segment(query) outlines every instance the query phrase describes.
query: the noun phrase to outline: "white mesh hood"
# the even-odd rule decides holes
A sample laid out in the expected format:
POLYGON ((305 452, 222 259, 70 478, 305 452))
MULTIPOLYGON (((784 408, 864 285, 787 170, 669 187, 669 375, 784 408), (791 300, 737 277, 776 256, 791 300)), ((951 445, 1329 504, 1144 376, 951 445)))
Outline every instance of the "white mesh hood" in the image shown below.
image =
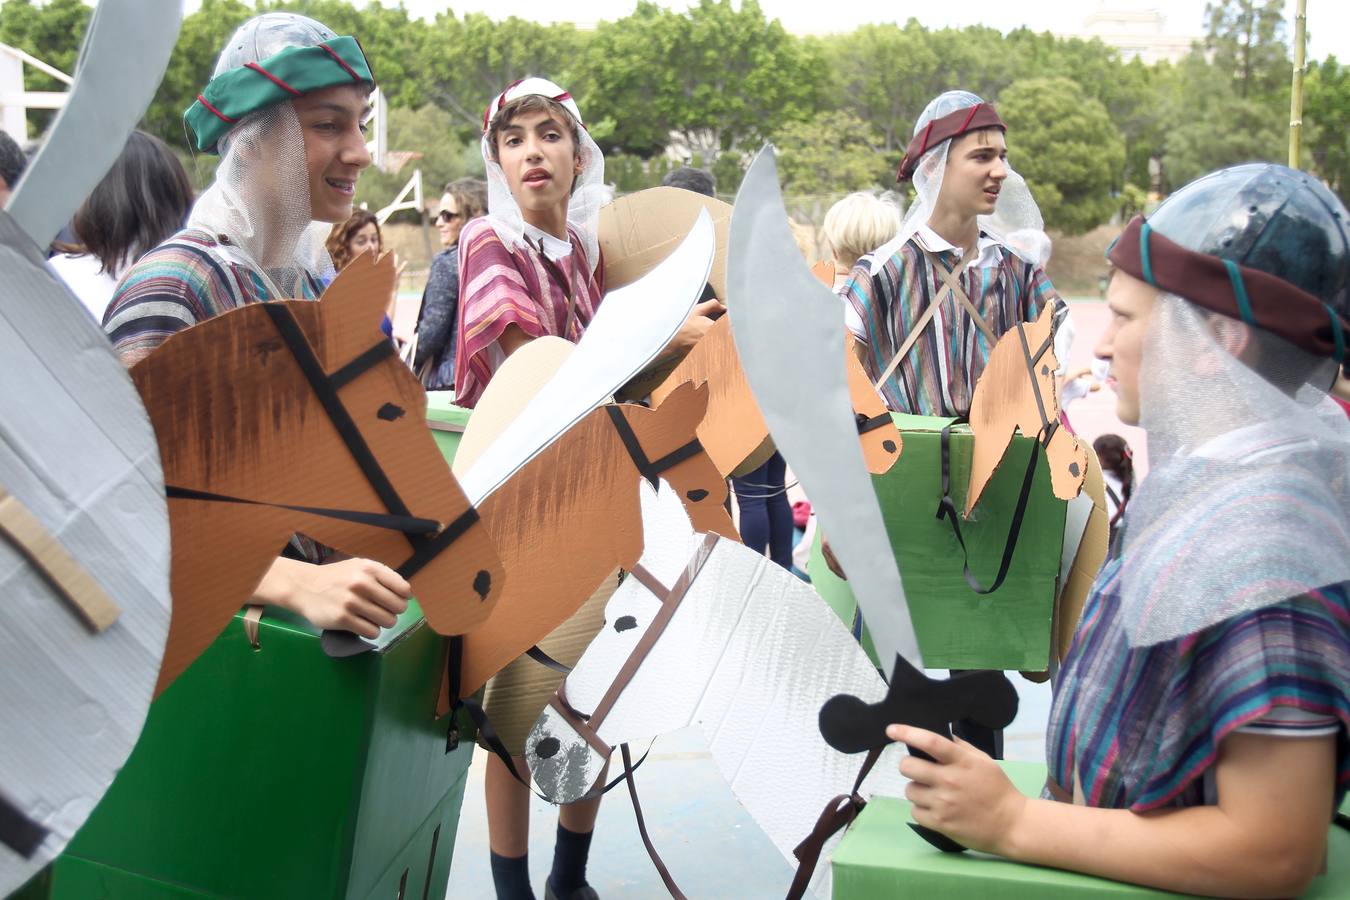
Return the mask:
POLYGON ((576 119, 582 172, 577 176, 568 205, 568 224, 578 232, 583 242, 589 269, 594 270, 599 262, 598 225, 599 210, 609 197, 604 182, 604 160, 602 152, 585 128, 576 104, 566 91, 553 82, 543 78, 531 77, 512 85, 494 100, 485 118, 481 149, 486 171, 488 190, 488 221, 504 244, 514 250, 523 245, 525 224, 520 208, 511 193, 503 169, 493 158, 489 144, 487 127, 501 107, 522 96, 538 95, 557 100, 576 119))
POLYGON ((220 140, 221 161, 214 180, 195 203, 187 224, 221 238, 256 266, 282 298, 301 296, 303 272, 322 278, 332 274, 333 266, 323 243, 332 225, 312 220, 309 181, 303 137, 293 106, 288 101, 250 115, 220 140))
POLYGON ((1216 339, 1216 330, 1246 327, 1165 293, 1154 304, 1140 370, 1140 423, 1149 434, 1150 473, 1133 495, 1126 512, 1120 587, 1123 619, 1131 645, 1146 646, 1192 634, 1240 614, 1260 609, 1315 589, 1350 580, 1350 422, 1323 390, 1331 382, 1335 362, 1320 360, 1267 332, 1258 333, 1261 375, 1229 353, 1216 339))
MULTIPOLYGON (((907 243, 921 226, 926 225, 934 211, 941 191, 950 140, 945 140, 921 156, 913 177, 917 197, 907 213, 897 236, 870 255, 870 273, 875 275, 892 255, 907 243)), ((1006 164, 1007 172, 993 215, 979 217, 979 228, 1007 246, 1006 237, 1012 233, 1026 230, 1043 231, 1043 221, 1038 208, 1024 180, 1011 166, 1006 164)), ((956 111, 984 103, 977 95, 964 91, 947 91, 931 101, 920 116, 913 131, 915 137, 934 120, 956 111)), ((1037 263, 1034 249, 1008 248, 1029 262, 1037 263)))

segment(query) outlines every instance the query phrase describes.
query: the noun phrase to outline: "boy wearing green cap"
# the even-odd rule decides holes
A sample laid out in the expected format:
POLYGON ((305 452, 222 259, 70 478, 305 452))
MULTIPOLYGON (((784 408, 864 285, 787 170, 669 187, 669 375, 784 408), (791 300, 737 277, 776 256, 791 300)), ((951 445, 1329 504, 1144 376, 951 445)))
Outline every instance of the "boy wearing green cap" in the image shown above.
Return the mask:
MULTIPOLYGON (((132 365, 176 332, 246 303, 291 298, 316 299, 334 271, 323 244, 331 225, 350 216, 357 177, 371 163, 363 130, 374 80, 359 41, 338 35, 312 19, 288 13, 269 13, 250 20, 236 31, 221 54, 211 81, 184 115, 200 150, 222 156, 215 179, 195 204, 186 227, 140 259, 123 277, 102 322, 123 362, 132 365)), ((372 560, 350 559, 323 565, 328 553, 305 536, 297 534, 257 587, 254 602, 287 607, 321 628, 342 629, 373 639, 406 608, 411 586, 393 570, 372 560)))

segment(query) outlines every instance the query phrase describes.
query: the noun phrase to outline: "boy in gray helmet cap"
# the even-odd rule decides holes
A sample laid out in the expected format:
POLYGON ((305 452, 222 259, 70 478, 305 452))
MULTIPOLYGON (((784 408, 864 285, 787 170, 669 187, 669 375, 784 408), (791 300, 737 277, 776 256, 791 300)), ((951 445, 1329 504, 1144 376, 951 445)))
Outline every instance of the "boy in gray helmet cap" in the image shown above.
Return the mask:
MULTIPOLYGON (((118 355, 131 366, 174 333, 245 303, 294 298, 317 299, 333 268, 323 243, 331 224, 349 217, 357 177, 371 162, 363 133, 374 77, 356 38, 339 36, 312 19, 288 13, 268 13, 244 23, 226 43, 209 84, 185 114, 199 150, 222 156, 213 184, 199 198, 184 229, 140 259, 122 279, 103 320, 118 355)), ((391 568, 370 560, 351 559, 325 564, 327 550, 297 534, 257 587, 254 602, 290 608, 320 628, 342 629, 373 639, 406 608, 411 586, 391 568)))

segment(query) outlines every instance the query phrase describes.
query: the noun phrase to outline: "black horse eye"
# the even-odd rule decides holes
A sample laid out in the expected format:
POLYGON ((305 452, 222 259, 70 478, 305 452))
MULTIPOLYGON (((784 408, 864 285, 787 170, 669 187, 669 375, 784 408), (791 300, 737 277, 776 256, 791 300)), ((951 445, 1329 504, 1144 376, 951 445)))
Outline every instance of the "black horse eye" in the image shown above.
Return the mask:
POLYGON ((698 489, 694 489, 687 492, 686 497, 693 502, 699 502, 706 498, 709 494, 708 490, 698 489))

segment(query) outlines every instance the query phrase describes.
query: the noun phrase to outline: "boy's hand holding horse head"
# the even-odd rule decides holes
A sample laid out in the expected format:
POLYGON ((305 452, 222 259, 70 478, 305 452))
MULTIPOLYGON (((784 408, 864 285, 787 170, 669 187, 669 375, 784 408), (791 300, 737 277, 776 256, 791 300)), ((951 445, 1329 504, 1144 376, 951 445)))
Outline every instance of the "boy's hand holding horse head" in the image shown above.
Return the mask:
POLYGON ((902 758, 899 767, 901 774, 911 781, 906 787, 906 798, 911 802, 913 819, 920 825, 939 831, 971 849, 1006 855, 1008 842, 1028 803, 1028 799, 1018 791, 991 757, 959 738, 951 739, 922 728, 893 724, 886 729, 887 736, 931 757, 928 761, 912 754, 902 758))
POLYGON ((391 568, 373 560, 353 558, 322 565, 279 559, 285 584, 279 596, 265 599, 296 612, 318 628, 349 631, 369 639, 378 637, 380 629, 393 626, 399 614, 405 611, 412 593, 410 584, 391 568))

